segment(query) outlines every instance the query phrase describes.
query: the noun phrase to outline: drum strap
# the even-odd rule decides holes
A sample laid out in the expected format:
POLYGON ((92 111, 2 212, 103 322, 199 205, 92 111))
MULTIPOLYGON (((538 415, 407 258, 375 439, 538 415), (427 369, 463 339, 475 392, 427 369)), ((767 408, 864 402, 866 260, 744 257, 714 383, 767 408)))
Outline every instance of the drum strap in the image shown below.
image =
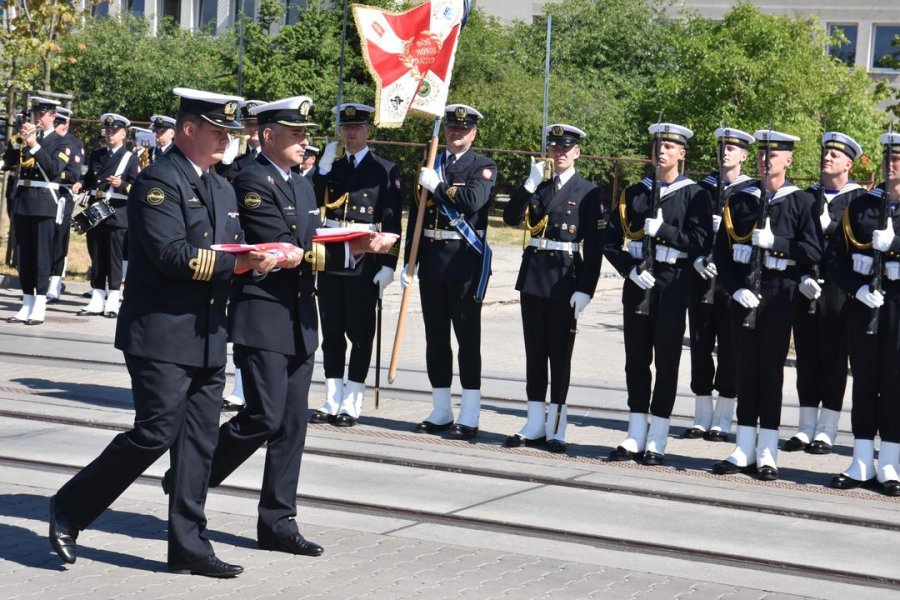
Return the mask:
MULTIPOLYGON (((125 151, 117 166, 116 170, 113 176, 118 177, 123 173, 125 169, 132 154, 131 152, 125 151)), ((110 185, 105 194, 105 201, 110 202, 108 201, 112 198, 115 191, 112 185, 110 185)))
POLYGON ((57 208, 56 212, 55 221, 57 225, 61 224, 63 219, 65 206, 65 199, 58 196, 56 192, 49 179, 42 167, 35 160, 35 164, 44 180, 48 183, 48 188, 52 196, 57 208))

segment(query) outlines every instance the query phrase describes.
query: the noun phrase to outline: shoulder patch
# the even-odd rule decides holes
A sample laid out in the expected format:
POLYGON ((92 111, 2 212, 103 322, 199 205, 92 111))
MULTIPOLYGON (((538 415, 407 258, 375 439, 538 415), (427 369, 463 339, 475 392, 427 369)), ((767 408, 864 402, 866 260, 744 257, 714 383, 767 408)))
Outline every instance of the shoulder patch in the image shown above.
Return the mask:
POLYGON ((259 194, 251 192, 251 193, 246 194, 243 200, 243 204, 250 209, 254 209, 258 208, 261 204, 261 198, 259 194))
POLYGON ((159 188, 153 188, 148 191, 146 195, 146 202, 152 206, 158 206, 162 204, 165 199, 165 195, 164 191, 159 188))
POLYGON ((61 160, 65 163, 68 163, 69 159, 68 153, 68 149, 67 148, 65 152, 60 151, 57 156, 61 160))
POLYGON ((489 168, 484 168, 486 169, 483 169, 481 174, 484 180, 492 180, 493 176, 493 170, 489 168))

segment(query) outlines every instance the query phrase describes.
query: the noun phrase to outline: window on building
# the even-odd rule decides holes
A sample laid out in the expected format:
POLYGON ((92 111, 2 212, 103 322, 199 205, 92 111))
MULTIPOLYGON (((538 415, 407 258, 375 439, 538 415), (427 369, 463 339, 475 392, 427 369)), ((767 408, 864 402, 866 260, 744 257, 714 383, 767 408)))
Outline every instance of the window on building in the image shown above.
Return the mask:
POLYGON ((236 19, 238 14, 243 11, 244 16, 252 21, 255 21, 257 8, 257 0, 235 0, 234 14, 236 19))
POLYGON ((839 31, 848 42, 841 44, 830 45, 828 49, 829 54, 848 65, 853 65, 855 61, 857 47, 858 33, 858 26, 854 24, 828 24, 827 31, 829 37, 834 37, 839 31))
POLYGON ((101 18, 109 15, 109 2, 102 2, 97 4, 92 7, 91 12, 93 17, 101 18))
POLYGON ((217 23, 217 12, 218 8, 217 4, 217 0, 199 0, 197 29, 208 29, 215 33, 217 23))
POLYGON ((142 17, 145 13, 145 0, 127 0, 127 9, 129 13, 137 17, 142 17))
POLYGON ((163 18, 173 19, 176 23, 180 21, 181 15, 181 4, 180 0, 163 0, 163 18))
POLYGON ((306 0, 285 0, 285 24, 295 24, 299 17, 299 12, 305 8, 307 3, 306 0))
POLYGON ((900 25, 885 26, 879 25, 874 27, 873 38, 872 68, 881 69, 891 68, 900 70, 900 38, 900 25), (890 64, 892 60, 894 64, 890 64))

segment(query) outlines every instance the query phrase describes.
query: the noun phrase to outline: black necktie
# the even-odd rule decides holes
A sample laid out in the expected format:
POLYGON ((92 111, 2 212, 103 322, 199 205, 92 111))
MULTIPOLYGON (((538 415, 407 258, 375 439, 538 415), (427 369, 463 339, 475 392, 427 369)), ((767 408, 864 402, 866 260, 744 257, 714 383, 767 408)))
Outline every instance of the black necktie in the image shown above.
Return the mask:
POLYGON ((206 194, 206 198, 213 227, 215 227, 215 206, 213 200, 213 194, 211 184, 211 177, 208 172, 202 172, 200 179, 204 187, 204 190, 206 194))
POLYGON ((44 136, 44 132, 43 131, 39 131, 36 137, 37 142, 40 143, 42 140, 44 136))
POLYGON ((356 158, 354 154, 350 154, 348 157, 349 163, 351 167, 351 168, 355 169, 356 167, 356 158))
POLYGON ((554 190, 558 191, 559 190, 561 186, 561 182, 560 177, 557 175, 553 177, 554 190))
POLYGON ((447 168, 448 168, 452 167, 455 163, 457 159, 456 155, 451 153, 448 157, 447 162, 447 168))

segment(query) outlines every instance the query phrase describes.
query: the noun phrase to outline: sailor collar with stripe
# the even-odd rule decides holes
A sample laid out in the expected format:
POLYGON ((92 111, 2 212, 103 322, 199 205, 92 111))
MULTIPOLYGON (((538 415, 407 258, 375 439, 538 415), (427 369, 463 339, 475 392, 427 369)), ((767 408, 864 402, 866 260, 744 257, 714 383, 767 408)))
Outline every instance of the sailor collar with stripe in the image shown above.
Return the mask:
MULTIPOLYGON (((831 202, 835 197, 860 189, 864 187, 856 182, 851 180, 844 184, 840 190, 826 189, 824 191, 824 195, 827 201, 831 202)), ((810 187, 812 190, 816 191, 822 186, 819 182, 810 187)))
MULTIPOLYGON (((683 188, 694 184, 695 182, 691 179, 683 175, 679 175, 672 183, 668 184, 661 182, 660 185, 660 199, 683 188)), ((650 191, 652 191, 652 180, 650 177, 646 177, 639 182, 642 184, 650 191)))
MULTIPOLYGON (((771 204, 795 192, 799 191, 798 187, 787 181, 775 193, 769 201, 771 204)), ((761 189, 757 186, 750 186, 742 190, 743 193, 747 193, 757 198, 761 198, 761 189)))

